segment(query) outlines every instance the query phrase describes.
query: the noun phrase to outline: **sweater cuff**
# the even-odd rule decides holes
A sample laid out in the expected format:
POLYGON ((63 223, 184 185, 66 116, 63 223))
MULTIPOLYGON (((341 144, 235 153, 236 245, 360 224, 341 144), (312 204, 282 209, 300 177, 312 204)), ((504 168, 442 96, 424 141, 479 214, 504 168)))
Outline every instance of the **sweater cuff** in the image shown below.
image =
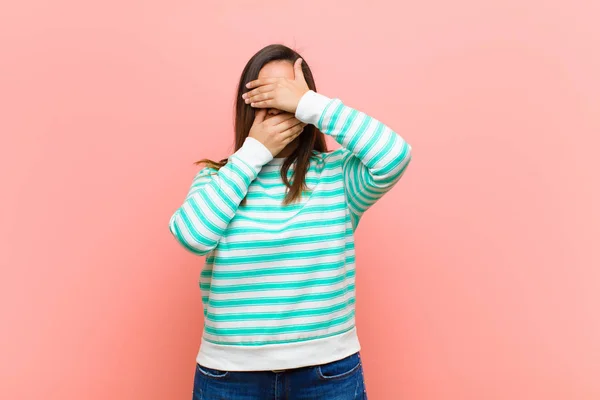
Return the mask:
POLYGON ((321 116, 331 99, 323 95, 310 90, 304 94, 300 100, 296 112, 296 118, 302 122, 312 124, 316 126, 318 123, 321 116))
POLYGON ((262 167, 273 159, 272 153, 259 141, 251 137, 247 137, 244 142, 241 148, 236 152, 233 155, 248 164, 258 172, 262 169, 262 167))

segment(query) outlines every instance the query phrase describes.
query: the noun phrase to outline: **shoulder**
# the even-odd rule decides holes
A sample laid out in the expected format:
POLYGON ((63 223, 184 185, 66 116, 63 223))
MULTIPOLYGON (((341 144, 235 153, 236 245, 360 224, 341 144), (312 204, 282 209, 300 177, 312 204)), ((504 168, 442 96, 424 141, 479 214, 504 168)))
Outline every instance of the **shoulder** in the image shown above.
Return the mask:
POLYGON ((207 166, 202 168, 198 171, 197 176, 206 176, 216 174, 218 171, 218 169, 213 167, 209 167, 207 166))
POLYGON ((210 180, 218 171, 218 169, 211 167, 202 167, 196 174, 194 178, 194 182, 200 182, 210 180))

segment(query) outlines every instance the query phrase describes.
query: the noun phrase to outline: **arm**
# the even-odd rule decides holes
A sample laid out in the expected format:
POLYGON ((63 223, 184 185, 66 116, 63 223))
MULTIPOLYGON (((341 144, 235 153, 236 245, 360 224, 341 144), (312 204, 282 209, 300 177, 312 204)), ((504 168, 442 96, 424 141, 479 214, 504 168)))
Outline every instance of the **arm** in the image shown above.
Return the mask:
POLYGON ((258 141, 249 136, 241 148, 231 156, 227 164, 217 171, 206 168, 200 171, 195 178, 184 203, 171 217, 169 226, 171 232, 181 245, 195 254, 204 255, 216 248, 224 232, 237 211, 239 205, 246 195, 250 185, 265 164, 269 162, 273 157, 270 151, 258 141))
POLYGON ((296 112, 296 117, 303 122, 313 124, 324 133, 334 138, 345 150, 343 168, 346 195, 353 222, 353 227, 357 226, 362 214, 397 183, 411 159, 411 147, 397 134, 380 122, 368 116, 345 105, 338 99, 333 100, 313 91, 309 91, 300 98, 296 112))

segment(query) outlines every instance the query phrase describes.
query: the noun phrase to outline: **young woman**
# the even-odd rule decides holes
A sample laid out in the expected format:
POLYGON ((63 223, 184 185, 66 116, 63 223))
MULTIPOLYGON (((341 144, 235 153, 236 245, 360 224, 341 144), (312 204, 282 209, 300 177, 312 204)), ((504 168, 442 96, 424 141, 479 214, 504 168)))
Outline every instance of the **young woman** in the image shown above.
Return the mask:
POLYGON ((387 126, 335 99, 318 94, 310 69, 295 51, 279 44, 261 49, 246 65, 239 82, 235 124, 235 153, 220 162, 202 160, 208 166, 197 173, 184 203, 170 219, 170 230, 183 247, 197 255, 208 255, 200 279, 205 321, 204 333, 198 356, 194 388, 194 400, 322 399, 327 400, 366 399, 355 321, 355 271, 354 232, 363 213, 395 185, 411 160, 410 146, 387 126), (332 137, 342 146, 339 150, 327 152, 324 134, 332 137))

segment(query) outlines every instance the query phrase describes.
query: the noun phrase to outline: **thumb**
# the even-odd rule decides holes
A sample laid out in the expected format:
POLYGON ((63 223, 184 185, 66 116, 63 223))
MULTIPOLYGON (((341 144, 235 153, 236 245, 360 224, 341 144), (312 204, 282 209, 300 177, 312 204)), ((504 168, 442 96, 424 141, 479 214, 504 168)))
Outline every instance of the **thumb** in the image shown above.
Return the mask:
POLYGON ((303 60, 302 58, 298 58, 294 64, 295 80, 298 81, 306 83, 302 68, 303 60))
POLYGON ((255 112, 254 125, 262 123, 265 119, 267 113, 267 109, 260 109, 255 112))

